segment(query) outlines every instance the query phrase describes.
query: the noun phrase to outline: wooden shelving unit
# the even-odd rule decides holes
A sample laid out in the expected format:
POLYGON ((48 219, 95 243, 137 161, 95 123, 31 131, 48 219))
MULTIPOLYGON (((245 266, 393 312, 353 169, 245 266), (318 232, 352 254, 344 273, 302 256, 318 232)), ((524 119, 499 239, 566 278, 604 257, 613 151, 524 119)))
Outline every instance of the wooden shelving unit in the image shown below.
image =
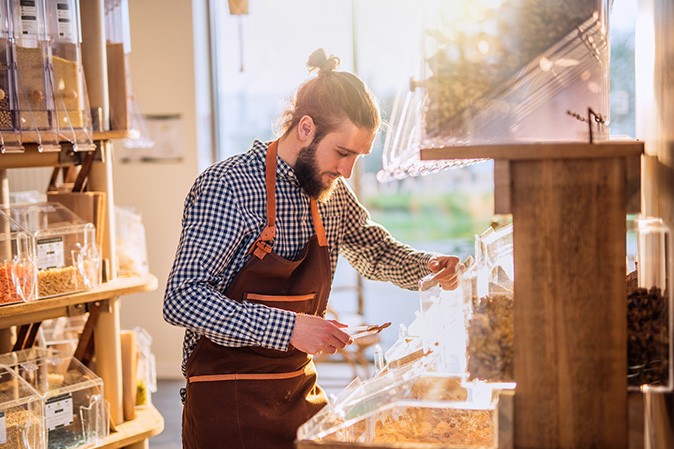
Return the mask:
MULTIPOLYGON (((104 385, 104 395, 110 406, 111 435, 96 447, 113 449, 123 447, 137 449, 148 447, 148 439, 160 433, 164 427, 163 416, 151 405, 137 408, 135 419, 124 422, 122 399, 122 371, 120 333, 120 296, 151 291, 157 289, 157 278, 151 275, 133 278, 117 278, 113 263, 111 268, 110 279, 99 288, 83 292, 0 307, 0 346, 6 351, 11 336, 10 327, 40 322, 46 319, 84 313, 92 302, 101 307, 93 332, 97 374, 102 378, 104 385)), ((82 37, 82 57, 91 109, 101 110, 104 124, 108 121, 109 109, 105 33, 104 0, 80 1, 82 37)), ((104 192, 106 196, 106 218, 104 238, 102 248, 103 258, 112 261, 116 260, 114 228, 114 192, 112 182, 112 140, 137 136, 137 131, 132 130, 95 131, 92 137, 97 149, 88 179, 88 190, 104 192)), ((24 142, 25 152, 0 155, 0 202, 8 204, 8 185, 5 170, 20 168, 68 166, 81 164, 86 152, 76 153, 70 143, 62 141, 60 152, 40 152, 36 143, 24 142)))

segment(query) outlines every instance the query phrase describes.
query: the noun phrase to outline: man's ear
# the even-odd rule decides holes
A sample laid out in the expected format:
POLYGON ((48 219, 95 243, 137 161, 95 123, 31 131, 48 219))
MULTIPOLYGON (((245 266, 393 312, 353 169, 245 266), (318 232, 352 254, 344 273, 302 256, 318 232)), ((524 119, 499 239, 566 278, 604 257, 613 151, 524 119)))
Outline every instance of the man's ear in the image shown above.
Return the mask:
POLYGON ((316 126, 312 118, 308 115, 304 115, 298 123, 297 129, 298 137, 300 141, 310 143, 314 137, 315 131, 316 126))

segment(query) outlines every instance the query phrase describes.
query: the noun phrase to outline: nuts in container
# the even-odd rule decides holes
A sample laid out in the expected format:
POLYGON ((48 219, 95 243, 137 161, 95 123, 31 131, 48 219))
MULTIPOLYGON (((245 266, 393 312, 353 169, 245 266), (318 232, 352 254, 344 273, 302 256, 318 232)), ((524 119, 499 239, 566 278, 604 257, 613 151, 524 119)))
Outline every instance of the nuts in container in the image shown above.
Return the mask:
POLYGON ((93 224, 87 222, 59 203, 46 202, 41 203, 14 205, 4 209, 0 213, 17 225, 20 229, 30 237, 37 268, 37 298, 43 298, 80 291, 96 287, 100 284, 101 264, 100 252, 95 243, 95 229, 93 224))

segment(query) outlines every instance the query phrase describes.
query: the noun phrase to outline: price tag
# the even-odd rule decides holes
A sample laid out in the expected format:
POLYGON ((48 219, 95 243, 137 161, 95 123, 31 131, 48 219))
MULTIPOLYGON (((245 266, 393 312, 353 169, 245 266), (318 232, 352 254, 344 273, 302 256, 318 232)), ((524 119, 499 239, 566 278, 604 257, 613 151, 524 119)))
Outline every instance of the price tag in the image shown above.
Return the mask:
POLYGON ((69 425, 73 422, 73 404, 72 395, 69 393, 48 399, 46 402, 46 407, 45 411, 46 415, 46 421, 47 429, 51 431, 57 428, 69 425))
POLYGON ((64 248, 63 237, 54 237, 39 240, 37 241, 38 269, 43 270, 54 268, 62 268, 65 264, 64 248))

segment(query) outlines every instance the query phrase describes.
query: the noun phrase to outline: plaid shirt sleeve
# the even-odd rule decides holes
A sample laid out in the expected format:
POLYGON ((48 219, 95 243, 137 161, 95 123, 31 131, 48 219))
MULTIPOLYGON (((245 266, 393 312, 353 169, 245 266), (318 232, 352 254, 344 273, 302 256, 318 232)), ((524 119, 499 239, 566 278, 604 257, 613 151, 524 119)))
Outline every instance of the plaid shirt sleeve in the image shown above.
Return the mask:
POLYGON ((340 252, 359 273, 369 279, 384 281, 389 281, 402 288, 410 290, 417 290, 419 280, 431 271, 427 267, 429 260, 436 254, 418 251, 396 240, 385 228, 371 220, 368 212, 359 202, 347 183, 343 182, 340 188, 340 199, 345 204, 343 217, 344 235, 340 249, 340 252))
POLYGON ((252 235, 257 236, 257 232, 236 200, 236 196, 223 179, 206 171, 197 179, 185 201, 182 231, 174 263, 168 278, 163 307, 164 319, 171 324, 184 327, 197 334, 206 336, 215 343, 229 347, 258 346, 279 350, 287 350, 295 321, 295 313, 246 302, 238 302, 224 296, 222 292, 231 279, 227 279, 227 268, 240 257, 240 252, 252 235))

